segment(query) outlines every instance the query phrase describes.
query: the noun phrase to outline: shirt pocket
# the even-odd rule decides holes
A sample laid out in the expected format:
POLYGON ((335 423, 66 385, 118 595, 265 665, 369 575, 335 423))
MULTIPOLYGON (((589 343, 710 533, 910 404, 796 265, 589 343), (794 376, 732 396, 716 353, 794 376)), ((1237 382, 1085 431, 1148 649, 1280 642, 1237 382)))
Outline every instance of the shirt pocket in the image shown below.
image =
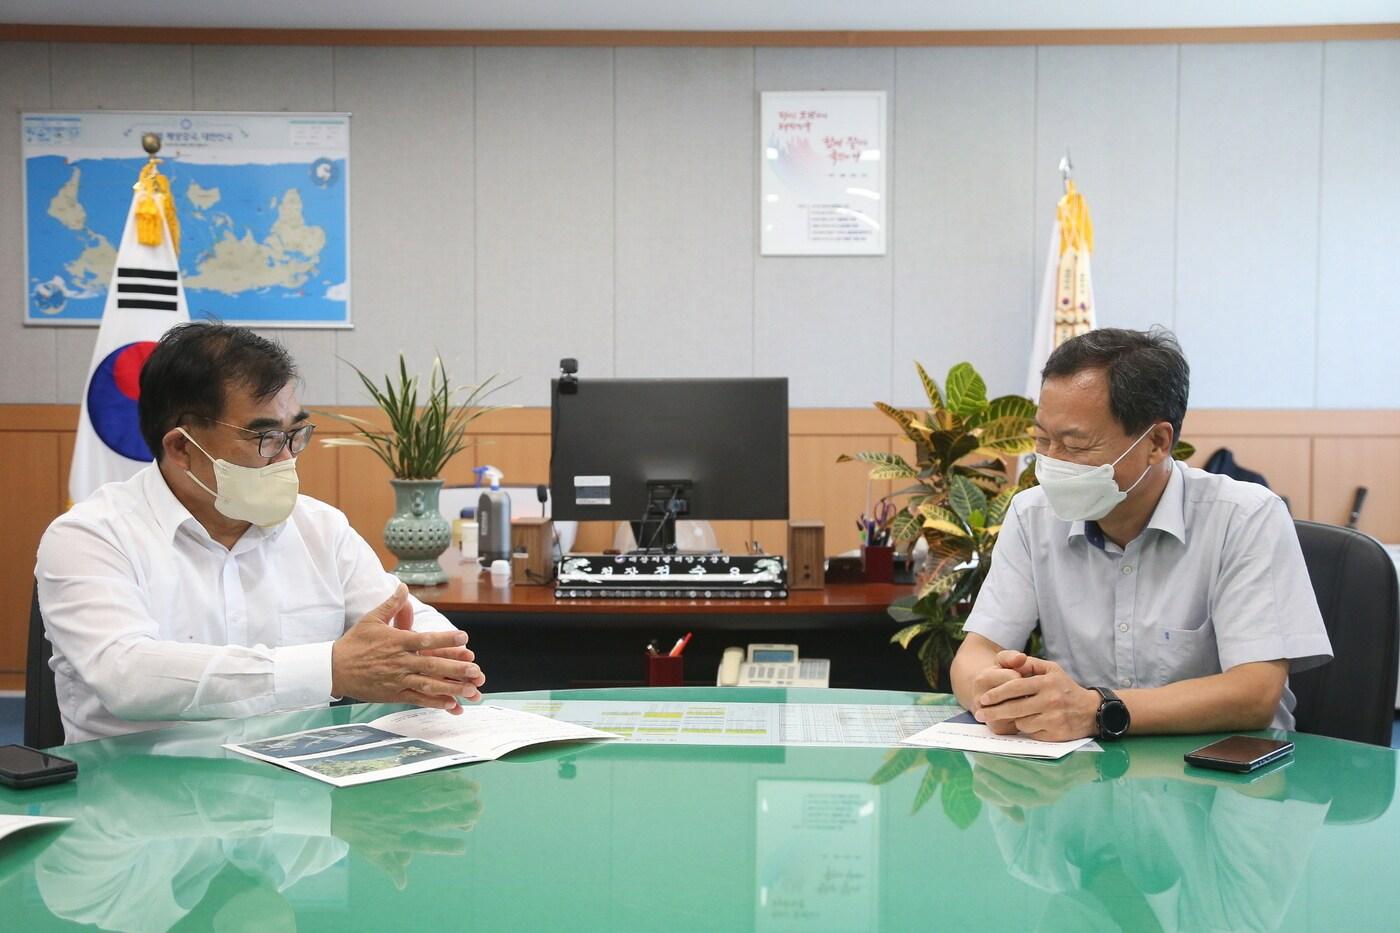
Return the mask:
POLYGON ((1157 680, 1155 685, 1160 686, 1188 679, 1219 673, 1220 669, 1217 643, 1212 625, 1208 622, 1197 629, 1162 629, 1159 635, 1157 680))
POLYGON ((332 641, 340 637, 345 631, 345 613, 343 608, 330 606, 300 608, 279 613, 280 646, 296 645, 332 641))

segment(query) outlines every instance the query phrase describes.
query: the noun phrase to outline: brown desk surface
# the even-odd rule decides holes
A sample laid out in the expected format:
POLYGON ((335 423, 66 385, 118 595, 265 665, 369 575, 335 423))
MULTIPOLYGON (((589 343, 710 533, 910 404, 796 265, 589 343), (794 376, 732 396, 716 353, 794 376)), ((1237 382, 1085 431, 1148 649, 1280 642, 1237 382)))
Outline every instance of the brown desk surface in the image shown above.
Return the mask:
POLYGON ((712 615, 717 613, 834 615, 878 613, 895 600, 912 593, 912 586, 905 584, 831 584, 820 590, 795 590, 784 600, 729 599, 556 599, 552 586, 493 586, 488 574, 462 573, 463 569, 477 565, 443 562, 450 577, 446 584, 432 587, 411 587, 414 596, 442 612, 487 613, 654 614, 661 610, 668 614, 712 615))

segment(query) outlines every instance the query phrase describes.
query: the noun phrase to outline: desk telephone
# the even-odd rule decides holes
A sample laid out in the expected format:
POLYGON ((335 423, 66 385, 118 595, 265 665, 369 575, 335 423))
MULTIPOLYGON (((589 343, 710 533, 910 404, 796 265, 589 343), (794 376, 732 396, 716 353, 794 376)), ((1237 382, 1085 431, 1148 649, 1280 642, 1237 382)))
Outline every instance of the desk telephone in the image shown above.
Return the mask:
POLYGON ((829 683, 830 660, 824 659, 800 659, 798 646, 790 644, 750 644, 747 648, 731 647, 725 649, 717 677, 717 686, 766 686, 827 687, 829 683))

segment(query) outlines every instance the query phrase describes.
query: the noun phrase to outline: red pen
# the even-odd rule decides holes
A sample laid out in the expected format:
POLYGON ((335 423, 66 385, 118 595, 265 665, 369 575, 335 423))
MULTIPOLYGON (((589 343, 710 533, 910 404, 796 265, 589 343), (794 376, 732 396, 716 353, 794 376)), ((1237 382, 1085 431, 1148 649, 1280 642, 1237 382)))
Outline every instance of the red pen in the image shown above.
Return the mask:
POLYGON ((681 656, 693 633, 689 632, 678 640, 671 650, 668 656, 673 657, 681 656))

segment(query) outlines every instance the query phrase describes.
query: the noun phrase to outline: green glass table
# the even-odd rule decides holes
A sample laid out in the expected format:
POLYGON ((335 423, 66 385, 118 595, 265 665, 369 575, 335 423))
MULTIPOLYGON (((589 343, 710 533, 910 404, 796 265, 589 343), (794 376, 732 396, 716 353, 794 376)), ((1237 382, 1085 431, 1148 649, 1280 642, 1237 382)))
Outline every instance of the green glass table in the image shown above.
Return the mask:
MULTIPOLYGON (((0 841, 0 930, 233 930, 731 930, 1380 930, 1400 927, 1400 813, 1393 808, 1395 751, 1301 734, 1292 762, 1250 777, 1187 768, 1181 755, 1212 737, 1144 737, 1051 763, 925 750, 576 745, 527 750, 502 760, 341 790, 225 751, 219 745, 318 726, 371 719, 393 708, 360 705, 181 727, 71 746, 59 751, 81 765, 77 782, 26 791, 0 790, 0 812, 75 817, 68 826, 40 828, 0 841)), ((711 688, 533 692, 515 697, 889 704, 947 703, 948 697, 854 690, 724 690, 711 688)))

